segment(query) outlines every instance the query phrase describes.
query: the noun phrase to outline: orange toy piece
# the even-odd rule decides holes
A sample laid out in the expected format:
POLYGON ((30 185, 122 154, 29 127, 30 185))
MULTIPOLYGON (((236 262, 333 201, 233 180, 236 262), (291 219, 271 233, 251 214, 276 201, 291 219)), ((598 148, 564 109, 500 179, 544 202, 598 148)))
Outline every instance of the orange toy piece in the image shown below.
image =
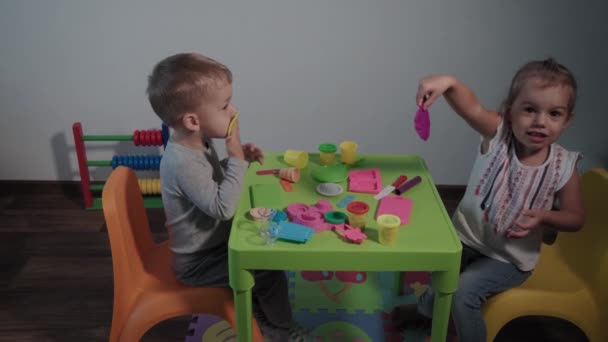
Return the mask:
POLYGON ((584 227, 577 233, 560 233, 554 245, 543 245, 538 264, 530 277, 520 286, 497 295, 488 300, 483 308, 487 329, 487 340, 492 342, 500 329, 510 321, 518 317, 533 315, 556 317, 572 322, 582 330, 591 342, 608 341, 608 291, 606 287, 608 283, 608 213, 606 205, 606 196, 608 192, 608 172, 603 169, 593 169, 585 173, 582 177, 583 200, 586 213, 586 221, 584 227))
POLYGON ((280 181, 280 183, 283 188, 285 192, 293 192, 293 188, 290 182, 286 180, 281 178, 280 181))
MULTIPOLYGON (((234 329, 236 325, 232 290, 228 288, 212 287, 188 287, 178 282, 172 270, 172 257, 167 241, 158 244, 153 241, 143 200, 134 170, 121 166, 114 170, 104 186, 102 197, 103 209, 111 247, 114 278, 114 300, 111 332, 109 341, 114 342, 122 341, 127 342, 139 341, 148 329, 161 321, 175 317, 197 313, 206 313, 224 318, 234 329)), ((264 341, 255 319, 253 320, 253 341, 259 342, 264 341)))

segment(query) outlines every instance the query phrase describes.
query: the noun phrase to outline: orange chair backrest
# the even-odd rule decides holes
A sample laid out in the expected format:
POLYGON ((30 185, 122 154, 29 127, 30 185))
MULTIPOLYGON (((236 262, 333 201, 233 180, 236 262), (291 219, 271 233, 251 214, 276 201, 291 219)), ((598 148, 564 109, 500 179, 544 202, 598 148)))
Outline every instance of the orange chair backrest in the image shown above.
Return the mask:
POLYGON ((152 237, 143 200, 135 172, 129 168, 121 166, 115 169, 107 180, 102 193, 103 209, 110 241, 113 263, 115 287, 121 287, 125 284, 132 284, 146 272, 145 257, 155 244, 152 237))

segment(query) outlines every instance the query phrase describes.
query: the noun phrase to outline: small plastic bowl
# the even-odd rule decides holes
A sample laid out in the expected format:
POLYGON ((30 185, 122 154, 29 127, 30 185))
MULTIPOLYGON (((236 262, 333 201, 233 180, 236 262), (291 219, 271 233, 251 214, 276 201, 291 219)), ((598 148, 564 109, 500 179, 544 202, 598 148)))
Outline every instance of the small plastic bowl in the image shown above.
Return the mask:
POLYGON ((320 183, 316 188, 316 190, 319 194, 330 197, 336 196, 342 193, 343 192, 343 188, 339 184, 331 183, 320 183))

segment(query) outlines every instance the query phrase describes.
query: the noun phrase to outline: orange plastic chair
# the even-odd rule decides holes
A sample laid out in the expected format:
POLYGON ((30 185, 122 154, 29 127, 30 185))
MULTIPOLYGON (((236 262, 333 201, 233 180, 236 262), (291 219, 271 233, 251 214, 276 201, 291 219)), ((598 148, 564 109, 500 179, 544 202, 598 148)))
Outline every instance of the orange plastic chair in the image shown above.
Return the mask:
MULTIPOLYGON (((103 210, 109 235, 112 255, 114 278, 114 300, 112 324, 110 338, 111 342, 124 341, 128 342, 139 341, 147 330, 159 322, 174 317, 197 313, 205 313, 215 315, 224 319, 236 330, 236 325, 232 290, 228 288, 197 287, 187 287, 178 282, 172 270, 172 256, 167 242, 158 244, 153 241, 143 200, 134 171, 125 167, 119 167, 112 172, 105 185, 102 196, 103 210)), ((257 342, 263 339, 257 324, 253 319, 253 340, 257 342)))
POLYGON ((500 329, 514 318, 525 316, 548 316, 567 320, 579 327, 587 336, 591 342, 604 342, 608 340, 608 171, 601 169, 593 169, 583 174, 582 181, 584 206, 586 211, 586 222, 581 231, 574 233, 560 233, 554 245, 543 245, 538 265, 526 282, 520 286, 495 296, 488 301, 483 307, 487 330, 487 340, 492 342, 500 329))

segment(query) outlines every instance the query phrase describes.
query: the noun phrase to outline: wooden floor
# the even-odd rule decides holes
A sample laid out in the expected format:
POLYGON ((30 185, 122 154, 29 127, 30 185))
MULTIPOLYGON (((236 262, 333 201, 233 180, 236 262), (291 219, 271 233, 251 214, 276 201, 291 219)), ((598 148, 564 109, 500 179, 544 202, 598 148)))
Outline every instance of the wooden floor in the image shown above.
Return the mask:
MULTIPOLYGON (((0 181, 0 341, 18 342, 23 341, 108 341, 110 327, 113 295, 112 267, 109 244, 101 211, 84 211, 76 186, 71 183, 19 183, 0 181)), ((566 341, 571 342, 586 341, 580 330, 568 323, 546 318, 526 318, 510 323, 501 333, 496 341, 566 341)), ((183 341, 189 321, 189 316, 160 323, 146 334, 143 341, 183 341)), ((158 241, 166 239, 163 210, 149 210, 149 216, 155 237, 158 241)), ((462 189, 447 189, 441 192, 449 212, 453 212, 462 189)))

